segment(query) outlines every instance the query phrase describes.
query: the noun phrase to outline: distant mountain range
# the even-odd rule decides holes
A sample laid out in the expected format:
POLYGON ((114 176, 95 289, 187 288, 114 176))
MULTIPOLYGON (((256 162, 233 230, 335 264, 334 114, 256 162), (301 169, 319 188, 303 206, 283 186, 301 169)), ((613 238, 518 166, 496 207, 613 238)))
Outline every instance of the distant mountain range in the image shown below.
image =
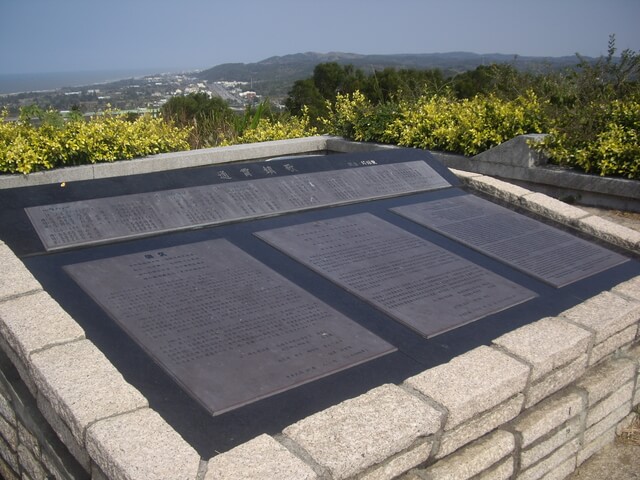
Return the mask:
POLYGON ((558 69, 576 65, 578 61, 575 56, 553 57, 537 57, 502 54, 480 54, 465 52, 419 54, 365 55, 350 53, 335 52, 325 53, 307 52, 281 56, 276 56, 254 63, 230 63, 222 64, 198 73, 198 78, 208 81, 231 80, 253 82, 259 86, 261 91, 279 90, 280 94, 283 87, 289 88, 297 80, 310 77, 315 66, 320 63, 335 62, 344 65, 350 64, 367 72, 371 72, 389 67, 400 69, 441 69, 445 75, 451 75, 476 68, 482 64, 509 63, 522 70, 558 69))

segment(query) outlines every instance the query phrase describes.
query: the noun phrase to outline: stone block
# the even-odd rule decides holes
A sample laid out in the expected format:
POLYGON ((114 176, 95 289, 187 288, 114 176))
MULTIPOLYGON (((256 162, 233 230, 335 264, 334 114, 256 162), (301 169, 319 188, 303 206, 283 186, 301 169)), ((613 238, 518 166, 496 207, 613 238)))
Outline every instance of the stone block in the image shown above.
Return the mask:
POLYGON ((16 369, 21 379, 25 384, 32 395, 35 397, 37 393, 37 388, 34 381, 32 373, 29 367, 25 364, 21 358, 9 345, 2 335, 0 335, 0 348, 5 353, 12 364, 16 369))
POLYGON ((440 427, 442 414, 429 405, 395 385, 384 385, 353 399, 348 400, 304 419, 286 428, 283 433, 304 448, 317 463, 329 469, 334 478, 341 479, 357 474, 412 446, 417 439, 436 433, 440 427))
POLYGON ((524 395, 518 394, 513 398, 494 408, 462 424, 451 430, 445 432, 442 437, 436 458, 442 458, 450 454, 459 448, 480 437, 515 418, 521 412, 524 402, 524 395))
POLYGON ((84 446, 84 443, 80 444, 72 433, 70 429, 54 410, 49 401, 41 395, 37 395, 37 405, 40 412, 55 432, 58 437, 66 447, 71 454, 85 470, 89 471, 91 467, 91 462, 88 454, 84 446))
POLYGON ((613 293, 624 296, 637 301, 640 301, 640 275, 633 278, 618 285, 611 290, 613 293))
POLYGON ((16 451, 10 447, 9 443, 0 435, 0 456, 8 465, 12 469, 18 473, 19 469, 18 457, 16 451))
POLYGON ((474 480, 507 480, 511 479, 514 472, 514 460, 511 456, 505 460, 501 462, 496 466, 492 467, 487 471, 477 476, 474 480))
POLYGON ((10 399, 2 393, 0 393, 0 416, 5 419, 9 424, 16 426, 16 419, 15 412, 11 403, 10 399))
POLYGON ((469 172, 462 170, 452 168, 448 169, 457 177, 461 180, 466 183, 467 180, 476 177, 482 177, 483 175, 479 173, 471 172, 469 172))
POLYGON ((503 431, 497 431, 478 440, 455 453, 427 468, 422 474, 425 479, 434 480, 463 480, 471 478, 481 473, 502 461, 506 457, 511 455, 515 447, 515 439, 511 433, 503 431))
POLYGON ((536 480, 542 478, 549 473, 553 471, 568 459, 572 457, 575 461, 575 455, 580 447, 580 439, 577 437, 544 459, 540 461, 526 470, 522 470, 518 476, 518 480, 536 480))
POLYGON ((530 368, 517 360, 495 349, 486 346, 482 346, 454 358, 450 362, 430 369, 406 380, 406 384, 446 407, 449 412, 445 429, 450 430, 473 416, 497 406, 508 399, 523 391, 525 387, 530 368))
POLYGON ((199 469, 200 457, 194 449, 153 410, 146 408, 132 412, 101 420, 91 425, 87 430, 87 449, 91 457, 108 478, 127 480, 195 480, 199 469))
POLYGON ((626 404, 623 404, 604 418, 586 429, 584 433, 584 445, 588 444, 596 440, 599 436, 604 434, 608 430, 613 428, 615 432, 615 428, 619 422, 623 420, 630 412, 630 405, 626 404))
POLYGON ((36 457, 40 458, 41 451, 39 442, 35 436, 26 428, 22 422, 18 422, 18 430, 17 428, 19 444, 23 445, 31 451, 36 457))
POLYGON ((558 466, 544 476, 541 480, 564 480, 576 470, 576 457, 573 456, 563 462, 558 466))
POLYGON ((126 382, 122 376, 103 354, 88 339, 53 347, 33 354, 32 359, 35 380, 40 394, 48 399, 57 415, 67 424, 80 445, 84 444, 84 432, 87 426, 96 420, 148 406, 148 402, 136 389, 126 382))
POLYGON ((587 352, 592 334, 584 329, 556 318, 544 318, 536 322, 522 327, 493 340, 495 344, 513 354, 532 366, 531 381, 535 381, 554 370, 569 363, 587 352))
POLYGON ((28 295, 19 297, 0 303, 0 333, 26 364, 29 360, 30 354, 46 347, 78 340, 84 338, 84 331, 46 292, 41 291, 28 295))
POLYGON ((487 176, 477 177, 469 178, 467 183, 472 188, 498 198, 508 201, 508 202, 518 204, 521 198, 532 193, 531 191, 513 184, 487 176))
POLYGON ((640 302, 636 302, 609 292, 603 292, 572 308, 562 313, 561 316, 590 329, 595 332, 596 337, 594 343, 596 345, 606 340, 606 339, 640 321, 640 302))
POLYGON ((635 375, 635 363, 629 359, 621 358, 622 359, 611 360, 599 365, 592 369, 579 380, 576 384, 579 388, 585 389, 587 393, 589 406, 595 405, 599 401, 619 389, 625 384, 633 379, 635 375))
POLYGON ((2 265, 2 275, 0 275, 0 301, 18 295, 43 289, 41 286, 24 265, 4 243, 0 242, 0 265, 2 265))
POLYGON ((0 477, 4 480, 20 480, 16 473, 4 459, 0 458, 0 477))
POLYGON ((569 442, 580 434, 582 425, 580 417, 574 417, 565 424, 553 434, 547 438, 543 438, 521 451, 521 469, 525 469, 542 459, 569 442))
POLYGON ((594 215, 578 220, 578 225, 580 229, 596 237, 608 242, 633 251, 640 251, 640 232, 623 226, 611 221, 610 221, 594 215))
POLYGON ((531 193, 520 198, 520 205, 529 210, 542 216, 546 217, 563 224, 572 225, 576 224, 579 219, 584 218, 590 215, 588 212, 541 193, 531 193))
POLYGON ((530 385, 526 393, 526 398, 525 409, 534 405, 573 382, 582 376, 587 367, 588 355, 584 354, 569 364, 553 371, 536 382, 530 385))
POLYGON ((36 479, 45 479, 47 475, 41 463, 36 459, 31 451, 27 447, 23 445, 19 445, 18 450, 18 454, 19 462, 22 468, 31 478, 36 479))
POLYGON ((631 402, 634 391, 634 382, 632 381, 626 384, 612 394, 589 408, 586 418, 586 427, 589 427, 604 418, 619 407, 626 403, 631 410, 631 402))
POLYGON ((252 478, 304 480, 314 480, 318 478, 315 472, 306 464, 271 437, 264 434, 227 452, 216 456, 209 461, 205 480, 215 480, 223 478, 227 480, 243 480, 252 478))
POLYGON ((424 462, 430 455, 433 445, 433 440, 426 440, 419 443, 415 446, 406 451, 395 456, 379 465, 374 467, 357 478, 360 480, 389 480, 397 478, 398 476, 424 462))
POLYGON ((617 350, 631 343, 636 337, 638 328, 636 324, 631 326, 615 334, 593 347, 589 361, 590 365, 595 365, 617 350))
POLYGON ((4 439, 12 450, 16 452, 19 441, 18 443, 18 437, 17 430, 15 426, 10 424, 3 418, 0 417, 0 434, 4 439))
POLYGON ((599 451, 607 445, 614 442, 615 438, 615 428, 611 428, 598 436, 592 441, 584 445, 582 449, 578 452, 577 459, 577 465, 579 466, 587 460, 593 455, 599 451))
POLYGON ((525 412, 512 423, 512 427, 521 434, 521 447, 525 448, 537 440, 559 427, 566 422, 580 414, 583 410, 583 405, 581 396, 574 392, 561 393, 547 399, 536 406, 536 408, 525 412))

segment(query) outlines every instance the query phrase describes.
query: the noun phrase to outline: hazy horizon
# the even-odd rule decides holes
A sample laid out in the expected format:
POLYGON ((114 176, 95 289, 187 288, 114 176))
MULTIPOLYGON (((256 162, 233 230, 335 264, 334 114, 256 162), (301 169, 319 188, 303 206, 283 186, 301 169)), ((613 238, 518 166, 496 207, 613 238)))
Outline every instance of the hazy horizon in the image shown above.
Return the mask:
POLYGON ((640 12, 640 2, 633 0, 539 0, 534 3, 523 0, 453 0, 449 2, 430 0, 398 0, 392 3, 375 0, 326 0, 321 4, 307 0, 246 0, 240 8, 228 1, 206 0, 186 0, 179 2, 164 0, 67 0, 60 2, 45 0, 6 0, 0 3, 0 74, 18 74, 107 70, 168 69, 173 71, 203 69, 226 63, 253 63, 266 58, 301 52, 351 52, 361 54, 384 54, 454 52, 499 53, 527 56, 558 57, 579 54, 596 57, 606 53, 609 34, 616 34, 618 50, 640 50, 640 30, 636 27, 640 12))

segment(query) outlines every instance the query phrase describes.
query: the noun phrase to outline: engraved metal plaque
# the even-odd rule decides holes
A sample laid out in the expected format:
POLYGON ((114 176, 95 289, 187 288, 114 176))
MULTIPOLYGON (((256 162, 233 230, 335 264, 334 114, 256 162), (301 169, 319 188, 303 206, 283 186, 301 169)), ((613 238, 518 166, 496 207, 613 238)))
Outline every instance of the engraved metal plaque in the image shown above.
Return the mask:
POLYGON ((468 195, 393 208, 393 211, 419 224, 434 230, 556 287, 561 287, 603 271, 627 261, 625 257, 560 230, 480 198, 468 195))
POLYGON ((430 337, 535 298, 535 293, 370 214, 366 213, 258 232, 258 237, 297 260, 426 337, 430 337))
POLYGON ((170 374, 214 415, 224 412, 395 351, 394 347, 284 278, 226 240, 220 239, 65 266, 66 272, 170 374))
POLYGON ((79 201, 26 208, 27 214, 46 250, 50 251, 77 246, 105 243, 110 241, 140 237, 161 233, 248 219, 258 218, 321 207, 338 205, 448 187, 449 183, 424 161, 396 163, 240 181, 210 185, 79 201))

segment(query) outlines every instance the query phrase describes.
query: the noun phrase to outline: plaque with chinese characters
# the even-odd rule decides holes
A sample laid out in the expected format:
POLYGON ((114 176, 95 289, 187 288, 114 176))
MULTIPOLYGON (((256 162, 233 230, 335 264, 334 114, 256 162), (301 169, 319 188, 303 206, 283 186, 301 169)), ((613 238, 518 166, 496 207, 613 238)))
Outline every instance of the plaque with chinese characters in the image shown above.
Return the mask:
POLYGON ((226 240, 218 239, 65 266, 66 272, 137 342, 178 382, 214 415, 219 414, 393 352, 396 348, 283 277, 226 240))
POLYGON ((556 287, 561 287, 596 274, 627 261, 625 257, 565 232, 480 198, 468 195, 421 203, 394 208, 393 211, 419 224, 434 230, 556 287))
POLYGON ((258 237, 426 337, 433 336, 506 309, 536 297, 535 293, 383 220, 368 213, 354 215, 258 232, 258 237))
MULTIPOLYGON (((266 175, 273 171, 274 177, 251 179, 250 170, 245 168, 247 179, 201 186, 86 200, 32 207, 25 209, 46 251, 97 244, 152 235, 164 232, 182 230, 323 207, 339 205, 449 187, 449 183, 424 161, 412 161, 378 165, 374 160, 372 166, 278 176, 270 165, 262 166, 266 175)), ((220 181, 232 180, 225 171, 218 171, 220 181)))

